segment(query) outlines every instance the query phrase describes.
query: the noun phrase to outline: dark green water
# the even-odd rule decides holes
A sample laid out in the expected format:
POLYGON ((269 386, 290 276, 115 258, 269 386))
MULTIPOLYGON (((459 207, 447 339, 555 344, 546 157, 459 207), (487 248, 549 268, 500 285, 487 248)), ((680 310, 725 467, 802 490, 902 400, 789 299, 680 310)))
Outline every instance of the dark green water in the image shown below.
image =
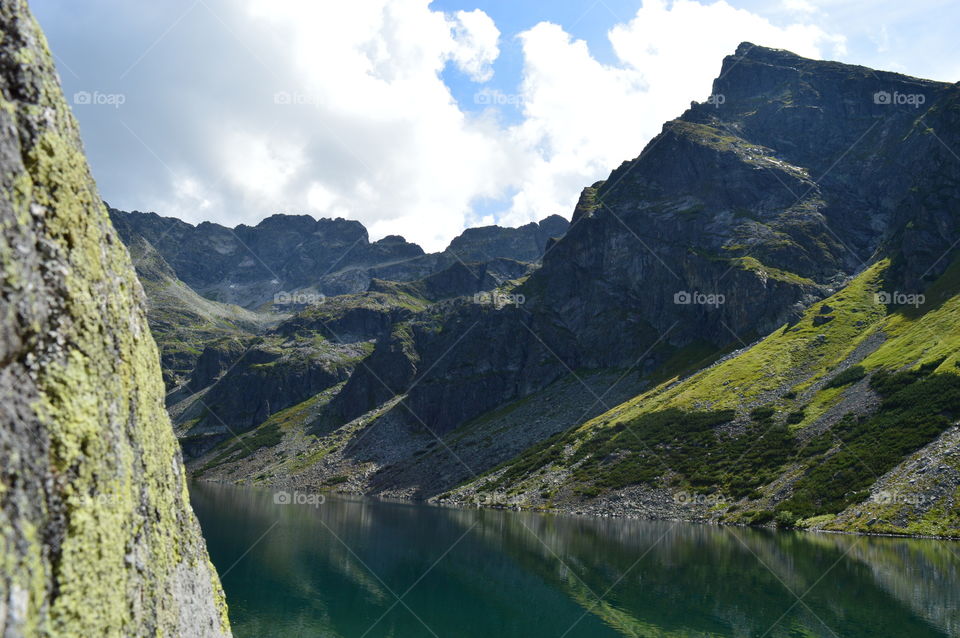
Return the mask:
POLYGON ((960 636, 960 545, 948 542, 810 534, 678 524, 567 517, 484 510, 453 510, 403 504, 329 498, 320 506, 275 504, 273 493, 202 484, 191 489, 213 561, 222 576, 235 634, 238 638, 283 637, 525 637, 764 637, 907 637, 960 636))

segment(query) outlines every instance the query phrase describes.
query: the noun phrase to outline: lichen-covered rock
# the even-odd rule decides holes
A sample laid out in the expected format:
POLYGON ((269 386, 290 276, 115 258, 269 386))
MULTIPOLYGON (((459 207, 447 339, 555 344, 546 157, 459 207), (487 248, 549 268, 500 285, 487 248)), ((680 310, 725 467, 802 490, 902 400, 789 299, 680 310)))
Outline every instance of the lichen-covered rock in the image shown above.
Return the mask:
POLYGON ((23 0, 0 0, 0 178, 4 182, 0 202, 0 541, 0 636, 229 636, 224 599, 189 503, 182 462, 164 407, 158 354, 144 319, 142 290, 98 195, 82 151, 77 126, 63 98, 44 37, 23 0))

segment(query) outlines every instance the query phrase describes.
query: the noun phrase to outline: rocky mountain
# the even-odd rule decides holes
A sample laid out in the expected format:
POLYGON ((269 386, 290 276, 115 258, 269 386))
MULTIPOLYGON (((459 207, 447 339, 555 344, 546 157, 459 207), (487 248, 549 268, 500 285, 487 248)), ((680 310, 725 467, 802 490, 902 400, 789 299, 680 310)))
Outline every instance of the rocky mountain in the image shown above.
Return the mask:
POLYGON ((208 223, 195 226, 153 214, 127 213, 111 209, 111 216, 132 257, 148 297, 148 320, 159 346, 169 393, 167 402, 188 456, 205 453, 213 445, 263 423, 271 415, 345 382, 379 339, 389 338, 393 327, 438 302, 484 294, 530 274, 551 239, 562 235, 569 223, 558 215, 518 228, 485 227, 467 230, 442 253, 430 254, 396 236, 370 243, 362 226, 342 219, 316 221, 306 216, 274 215, 254 227, 227 228, 208 223), (246 301, 253 310, 215 300, 226 292, 228 297, 246 301), (209 255, 200 259, 195 251, 209 255))
POLYGON ((223 595, 188 500, 183 463, 164 406, 159 358, 146 323, 143 294, 126 251, 111 225, 86 164, 76 123, 63 97, 46 41, 23 0, 0 1, 0 122, 0 158, 3 186, 0 202, 0 420, 0 634, 7 636, 230 636, 223 595))
POLYGON ((147 294, 147 312, 152 332, 161 352, 161 364, 166 385, 171 388, 181 385, 195 369, 201 354, 207 345, 220 340, 245 341, 278 321, 279 317, 256 313, 234 305, 220 303, 202 297, 176 276, 175 272, 151 244, 141 237, 133 237, 127 245, 139 278, 147 294))
MULTIPOLYGON (((745 44, 726 60, 713 94, 725 97, 696 105, 664 129, 637 158, 616 169, 607 180, 585 189, 566 235, 545 253, 542 267, 516 290, 526 304, 497 311, 467 303, 452 309, 445 325, 474 326, 471 339, 453 349, 460 335, 456 330, 436 330, 432 314, 411 325, 412 346, 404 351, 420 363, 388 390, 380 383, 387 372, 371 364, 352 378, 336 403, 347 420, 372 409, 385 393, 409 393, 405 405, 440 432, 451 429, 505 402, 524 396, 574 370, 643 365, 648 373, 685 348, 706 344, 717 351, 730 343, 748 343, 799 317, 806 306, 829 294, 880 254, 904 254, 903 266, 896 274, 902 287, 917 287, 920 276, 935 277, 948 263, 937 258, 952 244, 956 231, 954 174, 950 155, 929 127, 954 127, 956 87, 839 64, 806 60, 792 54, 745 44), (913 106, 877 103, 874 97, 884 90, 899 95, 924 93, 927 109, 920 114, 913 106), (470 349, 473 342, 499 344, 481 351, 470 349), (921 181, 932 185, 921 194, 914 185, 921 181)), ((380 343, 370 362, 400 349, 397 341, 380 343)))
POLYGON ((110 208, 111 217, 125 243, 130 246, 144 241, 152 246, 179 279, 206 298, 251 309, 297 297, 298 293, 329 296, 366 291, 373 279, 410 281, 422 278, 456 264, 490 262, 501 258, 530 263, 539 259, 549 238, 562 236, 569 223, 557 215, 516 229, 493 226, 466 230, 443 253, 427 254, 418 246, 398 236, 389 236, 371 243, 365 228, 359 222, 343 219, 315 219, 307 215, 272 215, 253 227, 242 225, 230 228, 207 222, 194 226, 174 218, 161 217, 155 213, 125 212, 110 208))
MULTIPOLYGON (((196 472, 208 478, 323 487, 404 497, 665 517, 895 531, 959 534, 950 429, 959 417, 954 401, 957 353, 955 249, 960 209, 960 86, 809 58, 746 43, 724 61, 710 97, 667 124, 641 153, 583 192, 564 237, 544 242, 540 267, 470 295, 429 295, 428 279, 371 283, 369 289, 409 295, 406 311, 379 323, 370 354, 359 360, 343 383, 306 398, 191 463, 196 472), (918 500, 917 485, 933 485, 920 506, 875 507, 877 494, 895 485, 898 498, 918 500)), ((311 327, 338 342, 337 333, 320 317, 311 327)))

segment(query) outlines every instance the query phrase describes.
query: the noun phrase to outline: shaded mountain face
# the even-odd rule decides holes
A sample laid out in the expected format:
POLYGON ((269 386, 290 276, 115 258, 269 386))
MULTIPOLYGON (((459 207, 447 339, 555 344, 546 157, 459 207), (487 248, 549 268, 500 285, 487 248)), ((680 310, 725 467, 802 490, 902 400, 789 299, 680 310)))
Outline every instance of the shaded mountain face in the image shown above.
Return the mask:
POLYGON ((419 419, 442 432, 580 368, 635 367, 647 372, 703 341, 717 351, 728 343, 740 347, 786 323, 796 321, 809 304, 833 292, 880 255, 894 256, 896 266, 887 273, 892 290, 914 290, 942 272, 949 262, 942 258, 957 236, 958 172, 950 148, 957 148, 959 87, 836 63, 816 61, 746 43, 725 60, 709 102, 696 104, 654 138, 640 156, 620 166, 605 180, 584 190, 565 237, 547 247, 541 268, 516 290, 526 304, 496 310, 467 303, 452 306, 440 328, 427 316, 401 338, 378 344, 368 371, 358 370, 335 402, 347 419, 371 410, 384 393, 409 393, 406 402, 419 419), (380 382, 400 351, 406 354, 408 374, 387 391, 380 382))
POLYGON ((135 237, 143 238, 156 248, 178 277, 203 296, 215 300, 250 307, 271 302, 276 294, 318 284, 324 294, 349 292, 362 283, 366 268, 411 260, 424 255, 422 249, 399 238, 389 237, 374 243, 369 242, 366 229, 359 222, 342 219, 315 219, 305 215, 273 215, 253 227, 241 225, 233 229, 207 222, 194 226, 173 218, 164 218, 152 213, 125 213, 111 209, 111 216, 125 242, 130 244, 135 237), (335 272, 342 275, 340 279, 324 278, 335 272))
POLYGON ((23 0, 0 1, 0 180, 0 378, 0 602, 0 634, 7 636, 228 636, 230 632, 222 592, 188 501, 183 463, 163 403, 163 388, 157 351, 147 326, 142 289, 97 192, 83 153, 77 125, 64 100, 46 41, 23 0))
POLYGON ((165 384, 169 389, 182 385, 198 365, 198 358, 208 345, 217 342, 247 342, 256 334, 274 324, 279 318, 253 312, 237 306, 213 301, 202 297, 176 276, 173 269, 147 240, 136 235, 127 244, 135 269, 147 295, 147 314, 151 331, 159 347, 165 384))
POLYGON ((287 293, 307 289, 327 296, 363 292, 374 278, 396 281, 416 280, 462 262, 486 262, 501 258, 533 263, 539 259, 549 238, 562 236, 569 223, 557 215, 516 229, 493 226, 469 230, 454 240, 445 252, 428 255, 418 246, 398 236, 389 236, 371 243, 365 228, 359 222, 342 219, 315 219, 306 215, 272 215, 253 227, 242 225, 230 228, 207 222, 194 226, 173 218, 165 218, 153 213, 127 212, 110 209, 111 218, 128 246, 144 240, 153 246, 177 277, 203 296, 213 300, 254 308, 271 302, 287 293))
MULTIPOLYGON (((923 273, 952 243, 956 227, 956 172, 947 150, 928 129, 956 132, 958 87, 840 64, 803 59, 790 53, 745 44, 725 60, 709 103, 695 104, 683 116, 667 124, 639 157, 620 166, 607 180, 585 191, 568 236, 544 257, 544 268, 534 277, 543 284, 547 306, 558 309, 576 297, 581 304, 565 320, 571 331, 582 335, 600 309, 618 305, 641 318, 661 334, 677 323, 667 340, 679 344, 701 335, 716 343, 762 335, 797 315, 804 305, 835 288, 884 251, 908 250, 913 274, 923 273), (723 295, 723 303, 673 303, 678 291, 723 295), (935 218, 921 222, 932 259, 917 255, 918 222, 903 236, 912 218, 934 214, 935 218), (933 207, 919 203, 918 183, 935 182, 939 200, 933 207), (924 107, 881 103, 886 94, 923 96, 924 107)), ((943 272, 943 260, 929 275, 943 272)))
POLYGON ((187 456, 201 454, 234 433, 249 430, 281 411, 345 382, 381 338, 390 338, 393 326, 444 300, 486 293, 530 274, 550 239, 563 234, 569 223, 558 215, 518 228, 486 227, 465 232, 444 252, 429 255, 395 235, 370 244, 363 226, 343 220, 315 220, 306 216, 275 215, 252 228, 244 226, 230 229, 212 224, 191 225, 154 215, 111 210, 111 215, 132 257, 149 299, 148 319, 160 347, 170 407, 187 456), (225 297, 247 302, 255 311, 213 299, 225 297))
POLYGON ((232 229, 210 223, 195 225, 149 213, 128 213, 109 208, 112 219, 129 251, 148 296, 148 319, 160 349, 167 388, 174 389, 188 380, 206 346, 218 342, 248 342, 287 317, 331 296, 374 291, 392 292, 396 287, 392 282, 411 282, 407 288, 418 297, 435 300, 491 290, 506 281, 526 275, 542 254, 548 239, 561 236, 570 223, 557 215, 516 229, 493 226, 465 231, 445 252, 427 255, 417 246, 393 235, 370 244, 362 224, 341 219, 317 221, 308 216, 274 215, 254 227, 242 226, 232 229), (262 311, 256 313, 241 305, 262 311))
POLYGON ((558 215, 552 215, 536 223, 531 223, 518 228, 505 228, 493 226, 470 228, 454 239, 444 253, 447 257, 454 256, 460 261, 468 263, 487 262, 497 258, 504 258, 524 262, 534 262, 541 258, 550 239, 562 237, 569 226, 569 221, 558 215))

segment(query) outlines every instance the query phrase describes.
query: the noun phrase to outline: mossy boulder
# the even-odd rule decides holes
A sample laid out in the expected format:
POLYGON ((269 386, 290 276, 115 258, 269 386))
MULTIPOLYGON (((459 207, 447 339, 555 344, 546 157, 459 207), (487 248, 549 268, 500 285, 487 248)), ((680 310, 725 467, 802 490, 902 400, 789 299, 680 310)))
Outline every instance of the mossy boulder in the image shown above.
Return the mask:
POLYGON ((63 97, 47 45, 24 0, 0 1, 0 177, 4 184, 0 200, 0 500, 0 634, 7 636, 226 636, 230 634, 222 592, 189 503, 182 460, 163 404, 163 387, 157 350, 145 321, 143 293, 127 253, 111 225, 83 156, 77 125, 63 97))

